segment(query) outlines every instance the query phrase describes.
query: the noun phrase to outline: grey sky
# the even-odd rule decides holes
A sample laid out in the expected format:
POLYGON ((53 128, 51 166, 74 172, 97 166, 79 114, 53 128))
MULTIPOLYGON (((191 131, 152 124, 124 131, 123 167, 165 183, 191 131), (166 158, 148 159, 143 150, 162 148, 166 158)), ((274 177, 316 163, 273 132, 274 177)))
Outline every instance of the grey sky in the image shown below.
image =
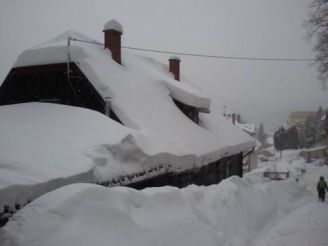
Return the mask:
MULTIPOLYGON (((269 57, 312 58, 311 45, 304 40, 305 31, 301 24, 307 17, 309 0, 168 0, 55 0, 0 0, 0 82, 4 79, 18 55, 24 50, 47 40, 69 29, 77 31, 103 42, 102 27, 107 20, 115 18, 124 26, 123 45, 146 48, 215 55, 269 57)), ((286 122, 290 110, 316 110, 320 104, 328 108, 328 91, 321 91, 314 67, 309 67, 307 62, 276 62, 232 61, 203 58, 181 57, 181 71, 189 80, 203 89, 222 110, 222 105, 226 105, 231 111, 240 112, 246 120, 257 123, 263 121, 267 129, 274 129, 286 122)), ((142 53, 166 63, 169 56, 150 53, 142 53)))

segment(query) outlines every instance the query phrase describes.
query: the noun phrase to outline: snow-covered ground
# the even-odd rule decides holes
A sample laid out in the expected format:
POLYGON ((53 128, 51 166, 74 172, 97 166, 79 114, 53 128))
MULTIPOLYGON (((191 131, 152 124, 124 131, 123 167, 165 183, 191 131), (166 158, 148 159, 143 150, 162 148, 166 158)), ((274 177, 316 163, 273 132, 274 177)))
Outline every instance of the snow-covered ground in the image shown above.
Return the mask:
POLYGON ((63 187, 47 194, 34 201, 18 212, 0 232, 0 242, 2 246, 75 245, 170 245, 189 245, 257 246, 292 245, 313 246, 328 245, 328 202, 318 202, 315 189, 318 176, 325 176, 328 180, 328 167, 323 165, 318 162, 306 164, 304 160, 297 157, 297 151, 286 151, 282 160, 276 160, 266 164, 266 169, 270 165, 279 170, 284 168, 290 170, 292 175, 289 179, 281 181, 271 181, 263 177, 258 170, 248 173, 244 178, 232 177, 218 184, 207 187, 191 186, 181 189, 171 187, 153 188, 137 191, 129 188, 119 187, 109 189, 100 186, 89 184, 75 184, 63 187), (300 167, 305 170, 301 172, 300 167))

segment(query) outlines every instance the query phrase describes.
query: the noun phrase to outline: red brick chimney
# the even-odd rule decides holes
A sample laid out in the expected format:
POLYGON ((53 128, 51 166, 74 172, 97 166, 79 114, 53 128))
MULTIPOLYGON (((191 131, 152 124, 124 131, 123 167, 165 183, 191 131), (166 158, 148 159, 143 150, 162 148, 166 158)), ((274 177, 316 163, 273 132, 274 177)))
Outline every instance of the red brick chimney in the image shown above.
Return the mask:
POLYGON ((173 73, 175 80, 180 81, 180 58, 176 56, 171 56, 169 59, 169 70, 172 74, 173 73))
POLYGON ((117 63, 121 64, 121 36, 123 32, 123 28, 121 24, 115 20, 110 20, 105 24, 103 32, 104 32, 105 48, 110 50, 112 54, 112 59, 116 61, 117 63))
POLYGON ((236 117, 235 113, 233 113, 232 116, 232 122, 235 126, 236 117))
POLYGON ((241 123, 241 115, 239 114, 237 114, 237 122, 240 123, 241 123))

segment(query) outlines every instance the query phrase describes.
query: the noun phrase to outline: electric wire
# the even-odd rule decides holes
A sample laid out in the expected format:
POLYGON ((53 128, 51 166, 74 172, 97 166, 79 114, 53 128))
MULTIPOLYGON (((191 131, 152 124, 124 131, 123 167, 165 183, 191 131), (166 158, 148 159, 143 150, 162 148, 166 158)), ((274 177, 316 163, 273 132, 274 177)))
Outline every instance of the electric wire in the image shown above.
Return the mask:
MULTIPOLYGON (((140 48, 128 46, 122 46, 122 48, 132 50, 147 52, 159 53, 164 54, 178 55, 196 57, 209 58, 220 59, 231 60, 235 60, 262 61, 274 61, 295 62, 308 62, 323 61, 328 60, 328 58, 281 58, 259 57, 254 57, 234 56, 212 55, 205 54, 189 53, 185 52, 169 51, 153 49, 140 48)), ((103 45, 105 44, 95 41, 90 41, 73 38, 71 38, 72 41, 76 41, 85 43, 89 43, 99 45, 103 45)))

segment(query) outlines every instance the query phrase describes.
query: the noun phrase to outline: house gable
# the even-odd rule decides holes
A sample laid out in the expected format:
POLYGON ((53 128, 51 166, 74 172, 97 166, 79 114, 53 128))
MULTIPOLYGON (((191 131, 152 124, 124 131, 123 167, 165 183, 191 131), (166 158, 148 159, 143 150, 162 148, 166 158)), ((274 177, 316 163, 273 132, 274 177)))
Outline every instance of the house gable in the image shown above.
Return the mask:
MULTIPOLYGON (((67 63, 63 63, 13 68, 8 75, 0 89, 0 105, 4 105, 31 102, 46 102, 81 107, 97 111, 103 114, 106 114, 106 109, 107 103, 101 96, 88 79, 75 63, 71 61, 70 66, 70 77, 67 76, 67 63)), ((108 116, 122 125, 122 122, 112 109, 109 108, 108 116)))

